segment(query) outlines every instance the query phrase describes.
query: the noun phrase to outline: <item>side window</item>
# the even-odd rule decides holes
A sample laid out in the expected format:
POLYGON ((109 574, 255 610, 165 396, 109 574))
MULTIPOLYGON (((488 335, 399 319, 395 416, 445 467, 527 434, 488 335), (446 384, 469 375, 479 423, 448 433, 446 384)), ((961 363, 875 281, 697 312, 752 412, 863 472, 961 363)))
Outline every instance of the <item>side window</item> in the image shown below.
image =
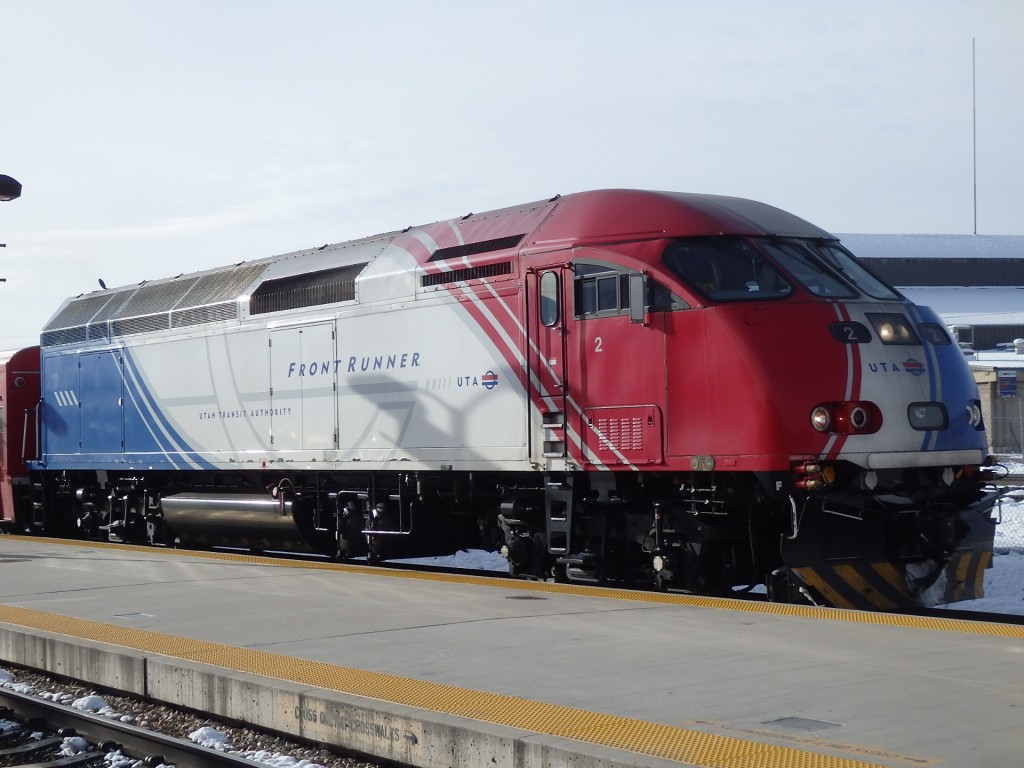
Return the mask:
POLYGON ((601 315, 611 315, 618 314, 629 307, 628 275, 600 265, 577 264, 574 291, 576 317, 580 318, 601 315))
MULTIPOLYGON (((639 275, 611 264, 589 263, 575 263, 574 312, 576 318, 603 317, 628 313, 631 305, 630 275, 639 275)), ((641 312, 671 311, 687 308, 687 304, 651 277, 644 277, 642 290, 643 306, 641 312)))
POLYGON ((557 273, 550 271, 542 274, 540 280, 540 322, 546 327, 553 327, 559 320, 559 282, 557 273))

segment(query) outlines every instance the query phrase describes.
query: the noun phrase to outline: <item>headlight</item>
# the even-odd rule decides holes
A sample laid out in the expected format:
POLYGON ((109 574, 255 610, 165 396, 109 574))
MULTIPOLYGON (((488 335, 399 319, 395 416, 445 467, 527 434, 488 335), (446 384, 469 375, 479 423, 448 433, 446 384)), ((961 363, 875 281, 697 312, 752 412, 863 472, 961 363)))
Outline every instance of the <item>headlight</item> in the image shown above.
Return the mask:
POLYGON ((810 418, 812 426, 819 432, 827 432, 830 426, 832 419, 830 409, 823 405, 819 405, 812 410, 810 418))
POLYGON ((946 428, 948 424, 946 409, 941 403, 929 402, 915 402, 908 405, 908 420, 913 429, 921 431, 932 430, 941 430, 946 428))
POLYGON ((820 432, 829 432, 837 434, 869 434, 877 432, 881 427, 883 419, 881 411, 878 406, 869 401, 822 403, 815 407, 810 414, 810 421, 813 428, 820 432))
POLYGON ((898 313, 866 313, 866 317, 870 321, 882 343, 888 345, 917 345, 921 342, 906 317, 898 313))
POLYGON ((967 419, 970 427, 976 429, 983 429, 983 416, 979 401, 970 401, 966 407, 967 419))
POLYGON ((857 430, 862 430, 868 426, 870 422, 870 418, 867 410, 861 406, 855 406, 849 410, 849 422, 852 427, 857 430))

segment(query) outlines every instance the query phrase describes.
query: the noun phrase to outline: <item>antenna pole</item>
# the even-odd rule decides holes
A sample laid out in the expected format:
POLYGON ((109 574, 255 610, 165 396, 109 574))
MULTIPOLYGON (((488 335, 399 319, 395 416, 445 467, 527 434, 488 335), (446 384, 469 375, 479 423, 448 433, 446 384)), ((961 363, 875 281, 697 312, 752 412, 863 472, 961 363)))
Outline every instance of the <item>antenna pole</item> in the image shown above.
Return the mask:
POLYGON ((977 236, 977 131, 976 108, 976 68, 975 45, 975 38, 972 38, 972 141, 973 163, 973 201, 974 229, 973 233, 977 236))

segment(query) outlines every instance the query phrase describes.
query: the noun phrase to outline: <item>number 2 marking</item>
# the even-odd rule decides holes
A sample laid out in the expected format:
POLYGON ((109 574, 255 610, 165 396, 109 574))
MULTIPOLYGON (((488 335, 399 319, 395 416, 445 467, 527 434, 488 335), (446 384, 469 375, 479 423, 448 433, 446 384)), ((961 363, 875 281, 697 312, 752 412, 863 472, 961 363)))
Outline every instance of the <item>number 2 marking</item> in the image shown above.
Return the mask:
POLYGON ((598 336, 599 337, 595 337, 595 347, 594 349, 595 353, 599 353, 603 351, 602 348, 603 344, 602 337, 598 336))

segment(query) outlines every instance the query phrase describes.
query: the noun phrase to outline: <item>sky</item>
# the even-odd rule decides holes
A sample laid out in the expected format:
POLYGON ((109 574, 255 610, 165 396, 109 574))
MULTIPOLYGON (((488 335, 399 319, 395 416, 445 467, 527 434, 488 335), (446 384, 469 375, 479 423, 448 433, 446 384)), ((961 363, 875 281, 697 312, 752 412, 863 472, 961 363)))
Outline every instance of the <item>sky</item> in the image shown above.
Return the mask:
POLYGON ((868 0, 826 4, 817 0, 646 0, 634 3, 599 0, 463 1, 371 0, 92 0, 0 1, 0 171, 24 184, 21 199, 0 204, 1 350, 37 343, 39 331, 67 297, 96 290, 197 271, 588 189, 626 187, 734 195, 769 202, 836 233, 1024 234, 1024 34, 1024 4, 1016 0, 868 0))

